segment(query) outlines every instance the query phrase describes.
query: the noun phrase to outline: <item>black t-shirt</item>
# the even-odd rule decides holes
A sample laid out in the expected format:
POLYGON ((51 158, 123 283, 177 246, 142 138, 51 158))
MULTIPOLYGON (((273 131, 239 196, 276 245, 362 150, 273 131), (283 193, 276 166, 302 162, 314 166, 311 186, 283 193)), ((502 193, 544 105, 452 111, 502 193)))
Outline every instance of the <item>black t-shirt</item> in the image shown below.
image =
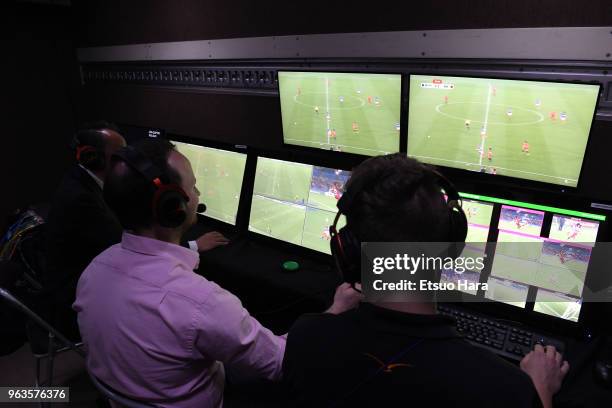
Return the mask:
POLYGON ((412 407, 504 407, 513 408, 538 406, 539 402, 535 388, 530 378, 517 367, 493 354, 470 345, 454 330, 454 320, 440 315, 420 315, 404 313, 381 308, 368 303, 363 303, 356 309, 339 315, 327 314, 305 315, 296 322, 289 332, 284 362, 284 375, 296 405, 309 407, 352 406, 389 407, 395 406, 412 407))

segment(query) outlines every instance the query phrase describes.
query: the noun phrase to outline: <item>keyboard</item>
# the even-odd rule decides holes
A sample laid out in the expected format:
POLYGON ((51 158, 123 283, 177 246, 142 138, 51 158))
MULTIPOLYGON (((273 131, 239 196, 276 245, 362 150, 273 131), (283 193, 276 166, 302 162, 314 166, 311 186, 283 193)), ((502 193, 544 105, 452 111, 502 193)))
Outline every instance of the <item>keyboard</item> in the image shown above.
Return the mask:
POLYGON ((562 341, 526 328, 502 319, 495 319, 487 316, 451 306, 439 305, 438 310, 440 314, 454 318, 457 323, 457 330, 467 341, 476 346, 487 349, 501 356, 511 360, 520 361, 525 355, 531 351, 536 344, 547 345, 553 345, 562 355, 566 347, 562 341))

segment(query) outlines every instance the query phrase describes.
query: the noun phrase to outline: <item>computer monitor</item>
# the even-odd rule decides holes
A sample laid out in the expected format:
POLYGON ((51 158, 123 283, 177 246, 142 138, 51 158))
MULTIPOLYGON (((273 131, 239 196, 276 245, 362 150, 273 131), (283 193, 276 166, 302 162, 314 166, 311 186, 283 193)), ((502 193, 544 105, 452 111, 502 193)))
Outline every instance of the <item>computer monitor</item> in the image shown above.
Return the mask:
POLYGON ((400 146, 401 75, 392 74, 310 72, 294 72, 280 71, 278 74, 284 143, 288 144, 371 156, 399 152, 400 146))
MULTIPOLYGON (((258 157, 250 216, 249 231, 264 235, 321 252, 330 254, 329 239, 329 227, 333 222, 337 212, 336 204, 342 193, 346 182, 350 176, 350 172, 305 164, 262 157, 258 157)), ((338 229, 346 224, 343 215, 339 221, 338 229)))
POLYGON ((408 155, 432 164, 572 187, 577 187, 600 89, 599 85, 500 79, 410 75, 410 86, 408 130, 408 155))
POLYGON ((173 141, 177 150, 189 159, 197 181, 196 186, 200 192, 200 201, 206 204, 207 209, 204 215, 235 226, 240 198, 247 155, 242 153, 173 141))
MULTIPOLYGON (((466 248, 461 255, 472 257, 485 256, 484 268, 463 271, 459 273, 453 270, 442 270, 441 282, 453 282, 457 288, 459 280, 473 283, 486 282, 488 286, 483 298, 526 309, 529 301, 533 301, 534 311, 577 323, 580 313, 584 288, 593 248, 597 240, 600 222, 605 221, 605 216, 570 210, 465 193, 459 193, 463 198, 463 207, 469 224, 466 248), (495 237, 493 246, 487 248, 488 237, 495 237)), ((462 291, 471 295, 478 295, 477 290, 463 289, 462 291)))

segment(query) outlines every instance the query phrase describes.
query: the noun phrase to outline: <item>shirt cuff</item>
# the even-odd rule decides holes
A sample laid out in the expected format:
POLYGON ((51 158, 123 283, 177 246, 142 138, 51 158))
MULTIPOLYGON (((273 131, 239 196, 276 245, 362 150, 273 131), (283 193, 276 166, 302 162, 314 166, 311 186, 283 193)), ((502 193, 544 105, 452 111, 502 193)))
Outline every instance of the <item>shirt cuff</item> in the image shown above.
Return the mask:
POLYGON ((198 248, 197 243, 196 241, 188 241, 189 248, 194 251, 198 252, 198 248))

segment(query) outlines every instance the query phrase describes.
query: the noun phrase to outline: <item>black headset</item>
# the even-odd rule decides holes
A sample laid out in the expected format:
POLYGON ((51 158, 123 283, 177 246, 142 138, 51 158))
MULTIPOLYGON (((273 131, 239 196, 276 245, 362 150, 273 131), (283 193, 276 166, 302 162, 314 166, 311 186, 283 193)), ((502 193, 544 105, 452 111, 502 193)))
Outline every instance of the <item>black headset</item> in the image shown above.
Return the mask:
POLYGON ((71 148, 75 150, 76 158, 77 162, 86 168, 92 171, 103 171, 106 167, 106 156, 103 148, 91 144, 83 143, 82 138, 84 136, 94 134, 103 134, 103 129, 84 129, 75 133, 71 143, 71 148))
POLYGON ((151 183, 150 184, 154 192, 151 204, 153 218, 159 225, 169 228, 176 228, 185 222, 187 215, 187 205, 189 198, 183 189, 177 184, 168 182, 168 179, 151 160, 138 150, 128 145, 117 152, 112 156, 121 160, 151 183))
MULTIPOLYGON (((361 270, 360 266, 361 256, 361 243, 347 224, 338 231, 336 227, 341 214, 349 214, 355 200, 363 188, 381 179, 379 174, 374 174, 370 177, 365 177, 355 183, 351 182, 337 203, 338 210, 333 225, 329 227, 331 239, 330 243, 331 251, 336 263, 337 268, 343 277, 344 281, 353 284, 361 281, 361 270)), ((421 164, 422 169, 420 176, 413 183, 415 191, 427 175, 433 176, 437 181, 438 186, 443 190, 446 197, 446 203, 449 214, 449 234, 448 241, 451 245, 448 252, 448 256, 455 258, 459 256, 464 249, 468 226, 467 218, 462 208, 461 199, 457 190, 449 180, 432 167, 421 164)))

